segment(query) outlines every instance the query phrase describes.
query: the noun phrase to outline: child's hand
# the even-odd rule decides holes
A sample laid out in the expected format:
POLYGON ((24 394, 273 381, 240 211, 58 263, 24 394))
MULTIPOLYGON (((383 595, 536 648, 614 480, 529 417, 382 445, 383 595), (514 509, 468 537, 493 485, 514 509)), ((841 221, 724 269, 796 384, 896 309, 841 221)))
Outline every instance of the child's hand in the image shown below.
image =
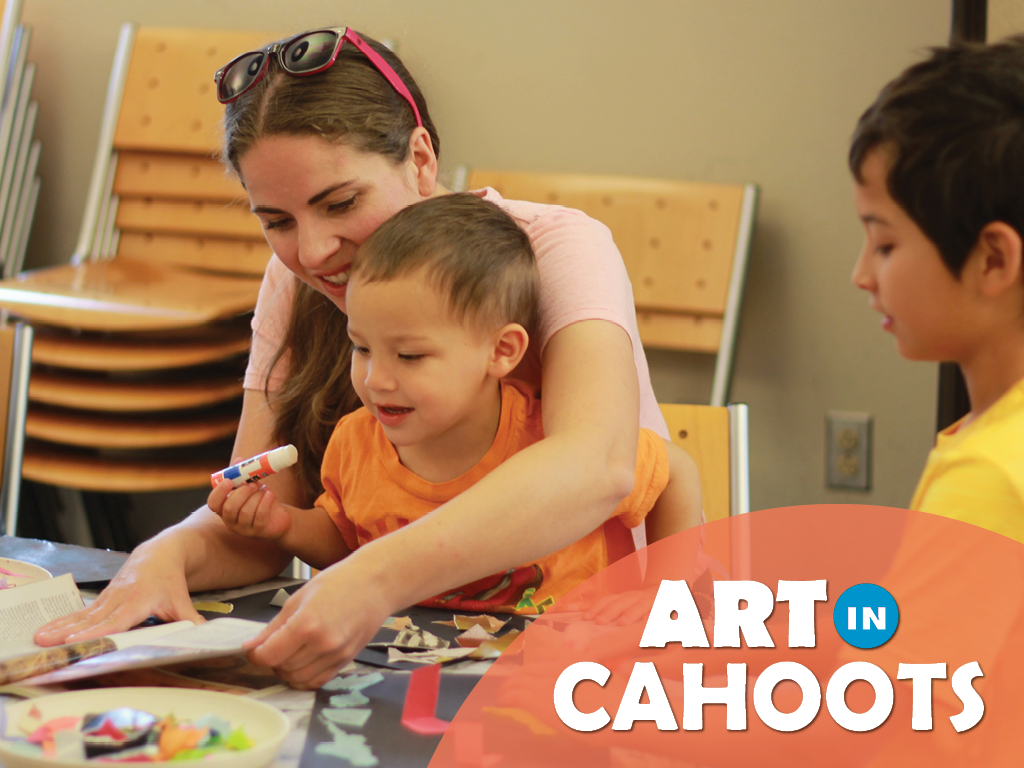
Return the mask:
POLYGON ((291 527, 291 516, 287 508, 277 500, 272 491, 257 483, 246 484, 234 489, 230 480, 222 480, 208 497, 208 505, 212 511, 219 515, 230 530, 244 536, 272 540, 281 539, 291 527))

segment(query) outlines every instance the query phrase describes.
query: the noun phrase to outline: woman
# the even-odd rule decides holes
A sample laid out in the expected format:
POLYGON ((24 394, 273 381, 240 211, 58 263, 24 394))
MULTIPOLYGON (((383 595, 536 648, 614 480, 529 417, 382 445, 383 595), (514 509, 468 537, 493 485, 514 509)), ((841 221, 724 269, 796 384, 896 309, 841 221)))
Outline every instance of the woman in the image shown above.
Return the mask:
MULTIPOLYGON (((349 30, 319 30, 238 58, 218 72, 218 96, 226 103, 224 159, 242 180, 276 255, 268 267, 254 321, 254 339, 234 457, 244 458, 289 441, 298 445, 301 468, 269 477, 265 484, 287 503, 308 506, 319 491, 319 463, 331 430, 340 416, 359 406, 349 378, 350 347, 344 321, 347 271, 354 250, 386 219, 406 205, 448 192, 436 183, 439 140, 422 94, 398 58, 384 47, 349 30)), ((389 614, 446 590, 560 549, 600 526, 632 488, 638 426, 668 434, 655 401, 637 331, 629 281, 607 229, 580 213, 561 208, 503 200, 491 189, 479 194, 504 207, 531 237, 541 275, 541 333, 515 376, 543 391, 545 439, 516 455, 463 494, 421 520, 369 544, 318 575, 292 597, 275 620, 249 647, 252 661, 272 667, 295 687, 319 687, 369 641, 389 614)), ((124 630, 152 614, 168 620, 197 617, 187 592, 255 582, 279 574, 289 560, 284 552, 231 534, 207 507, 137 548, 117 577, 90 608, 47 626, 36 639, 46 645, 124 630)))

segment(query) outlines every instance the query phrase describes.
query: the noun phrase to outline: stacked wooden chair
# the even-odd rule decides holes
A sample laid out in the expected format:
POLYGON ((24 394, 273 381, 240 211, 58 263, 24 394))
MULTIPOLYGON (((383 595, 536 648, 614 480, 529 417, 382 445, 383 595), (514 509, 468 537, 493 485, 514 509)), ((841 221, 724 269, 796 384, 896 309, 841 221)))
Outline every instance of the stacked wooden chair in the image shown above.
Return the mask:
POLYGON ((30 28, 19 24, 21 0, 11 0, 4 4, 0 32, 0 83, 4 89, 0 109, 0 261, 3 278, 19 273, 24 261, 31 226, 39 194, 40 182, 37 171, 41 148, 41 143, 33 138, 38 104, 31 100, 35 68, 26 58, 31 34, 30 28))
POLYGON ((91 491, 155 491, 207 486, 209 474, 227 463, 240 412, 243 370, 250 334, 249 321, 270 252, 240 184, 227 176, 216 158, 222 109, 214 95, 213 71, 237 54, 263 45, 271 35, 203 30, 140 29, 125 24, 121 32, 107 96, 100 140, 78 244, 70 264, 23 273, 0 283, 0 307, 36 327, 23 476, 39 482, 91 491))
POLYGON ((710 404, 717 407, 727 404, 735 341, 757 199, 756 185, 736 186, 626 177, 473 170, 468 173, 467 188, 493 187, 506 198, 562 205, 579 209, 608 226, 622 254, 633 288, 640 337, 645 347, 717 354, 710 404))

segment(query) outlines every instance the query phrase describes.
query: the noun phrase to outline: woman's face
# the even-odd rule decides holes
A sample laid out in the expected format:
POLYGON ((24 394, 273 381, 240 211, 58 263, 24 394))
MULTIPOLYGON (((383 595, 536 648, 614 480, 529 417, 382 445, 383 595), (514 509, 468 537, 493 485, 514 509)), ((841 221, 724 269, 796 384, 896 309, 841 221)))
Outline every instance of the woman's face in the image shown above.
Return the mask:
POLYGON ((260 218, 267 240, 281 261, 303 281, 329 297, 344 312, 346 308, 345 300, 349 269, 355 251, 383 222, 399 210, 433 194, 436 165, 422 162, 422 153, 417 152, 415 134, 409 158, 398 165, 381 155, 362 152, 342 143, 333 143, 319 137, 278 135, 260 139, 239 161, 240 174, 250 196, 252 211, 260 218))

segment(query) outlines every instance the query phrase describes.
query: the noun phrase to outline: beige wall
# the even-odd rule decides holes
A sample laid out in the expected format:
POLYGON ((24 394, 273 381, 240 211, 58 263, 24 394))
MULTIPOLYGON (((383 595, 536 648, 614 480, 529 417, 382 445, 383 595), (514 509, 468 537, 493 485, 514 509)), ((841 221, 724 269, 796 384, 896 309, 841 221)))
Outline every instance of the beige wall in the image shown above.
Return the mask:
MULTIPOLYGON (((905 505, 924 462, 934 427, 936 366, 903 362, 848 278, 860 241, 845 163, 846 142, 857 117, 885 82, 914 60, 924 46, 942 43, 948 36, 949 4, 946 0, 716 0, 670 0, 630 3, 607 0, 521 0, 514 2, 392 0, 362 1, 183 0, 152 2, 133 0, 24 0, 24 20, 35 28, 30 58, 36 62, 43 188, 29 259, 30 267, 65 261, 74 247, 98 133, 101 108, 119 24, 127 19, 151 25, 296 31, 321 24, 346 24, 392 40, 426 91, 442 133, 444 163, 531 170, 619 173, 733 183, 756 181, 763 190, 739 338, 732 399, 751 404, 753 508, 828 501, 905 505), (875 415, 875 486, 869 494, 830 492, 824 488, 824 414, 827 409, 866 410, 875 415)), ((657 395, 665 401, 707 398, 711 378, 707 360, 660 351, 650 355, 657 395)))
POLYGON ((1008 35, 1024 32, 1024 2, 1020 0, 988 0, 987 32, 988 40, 995 41, 1008 35))

